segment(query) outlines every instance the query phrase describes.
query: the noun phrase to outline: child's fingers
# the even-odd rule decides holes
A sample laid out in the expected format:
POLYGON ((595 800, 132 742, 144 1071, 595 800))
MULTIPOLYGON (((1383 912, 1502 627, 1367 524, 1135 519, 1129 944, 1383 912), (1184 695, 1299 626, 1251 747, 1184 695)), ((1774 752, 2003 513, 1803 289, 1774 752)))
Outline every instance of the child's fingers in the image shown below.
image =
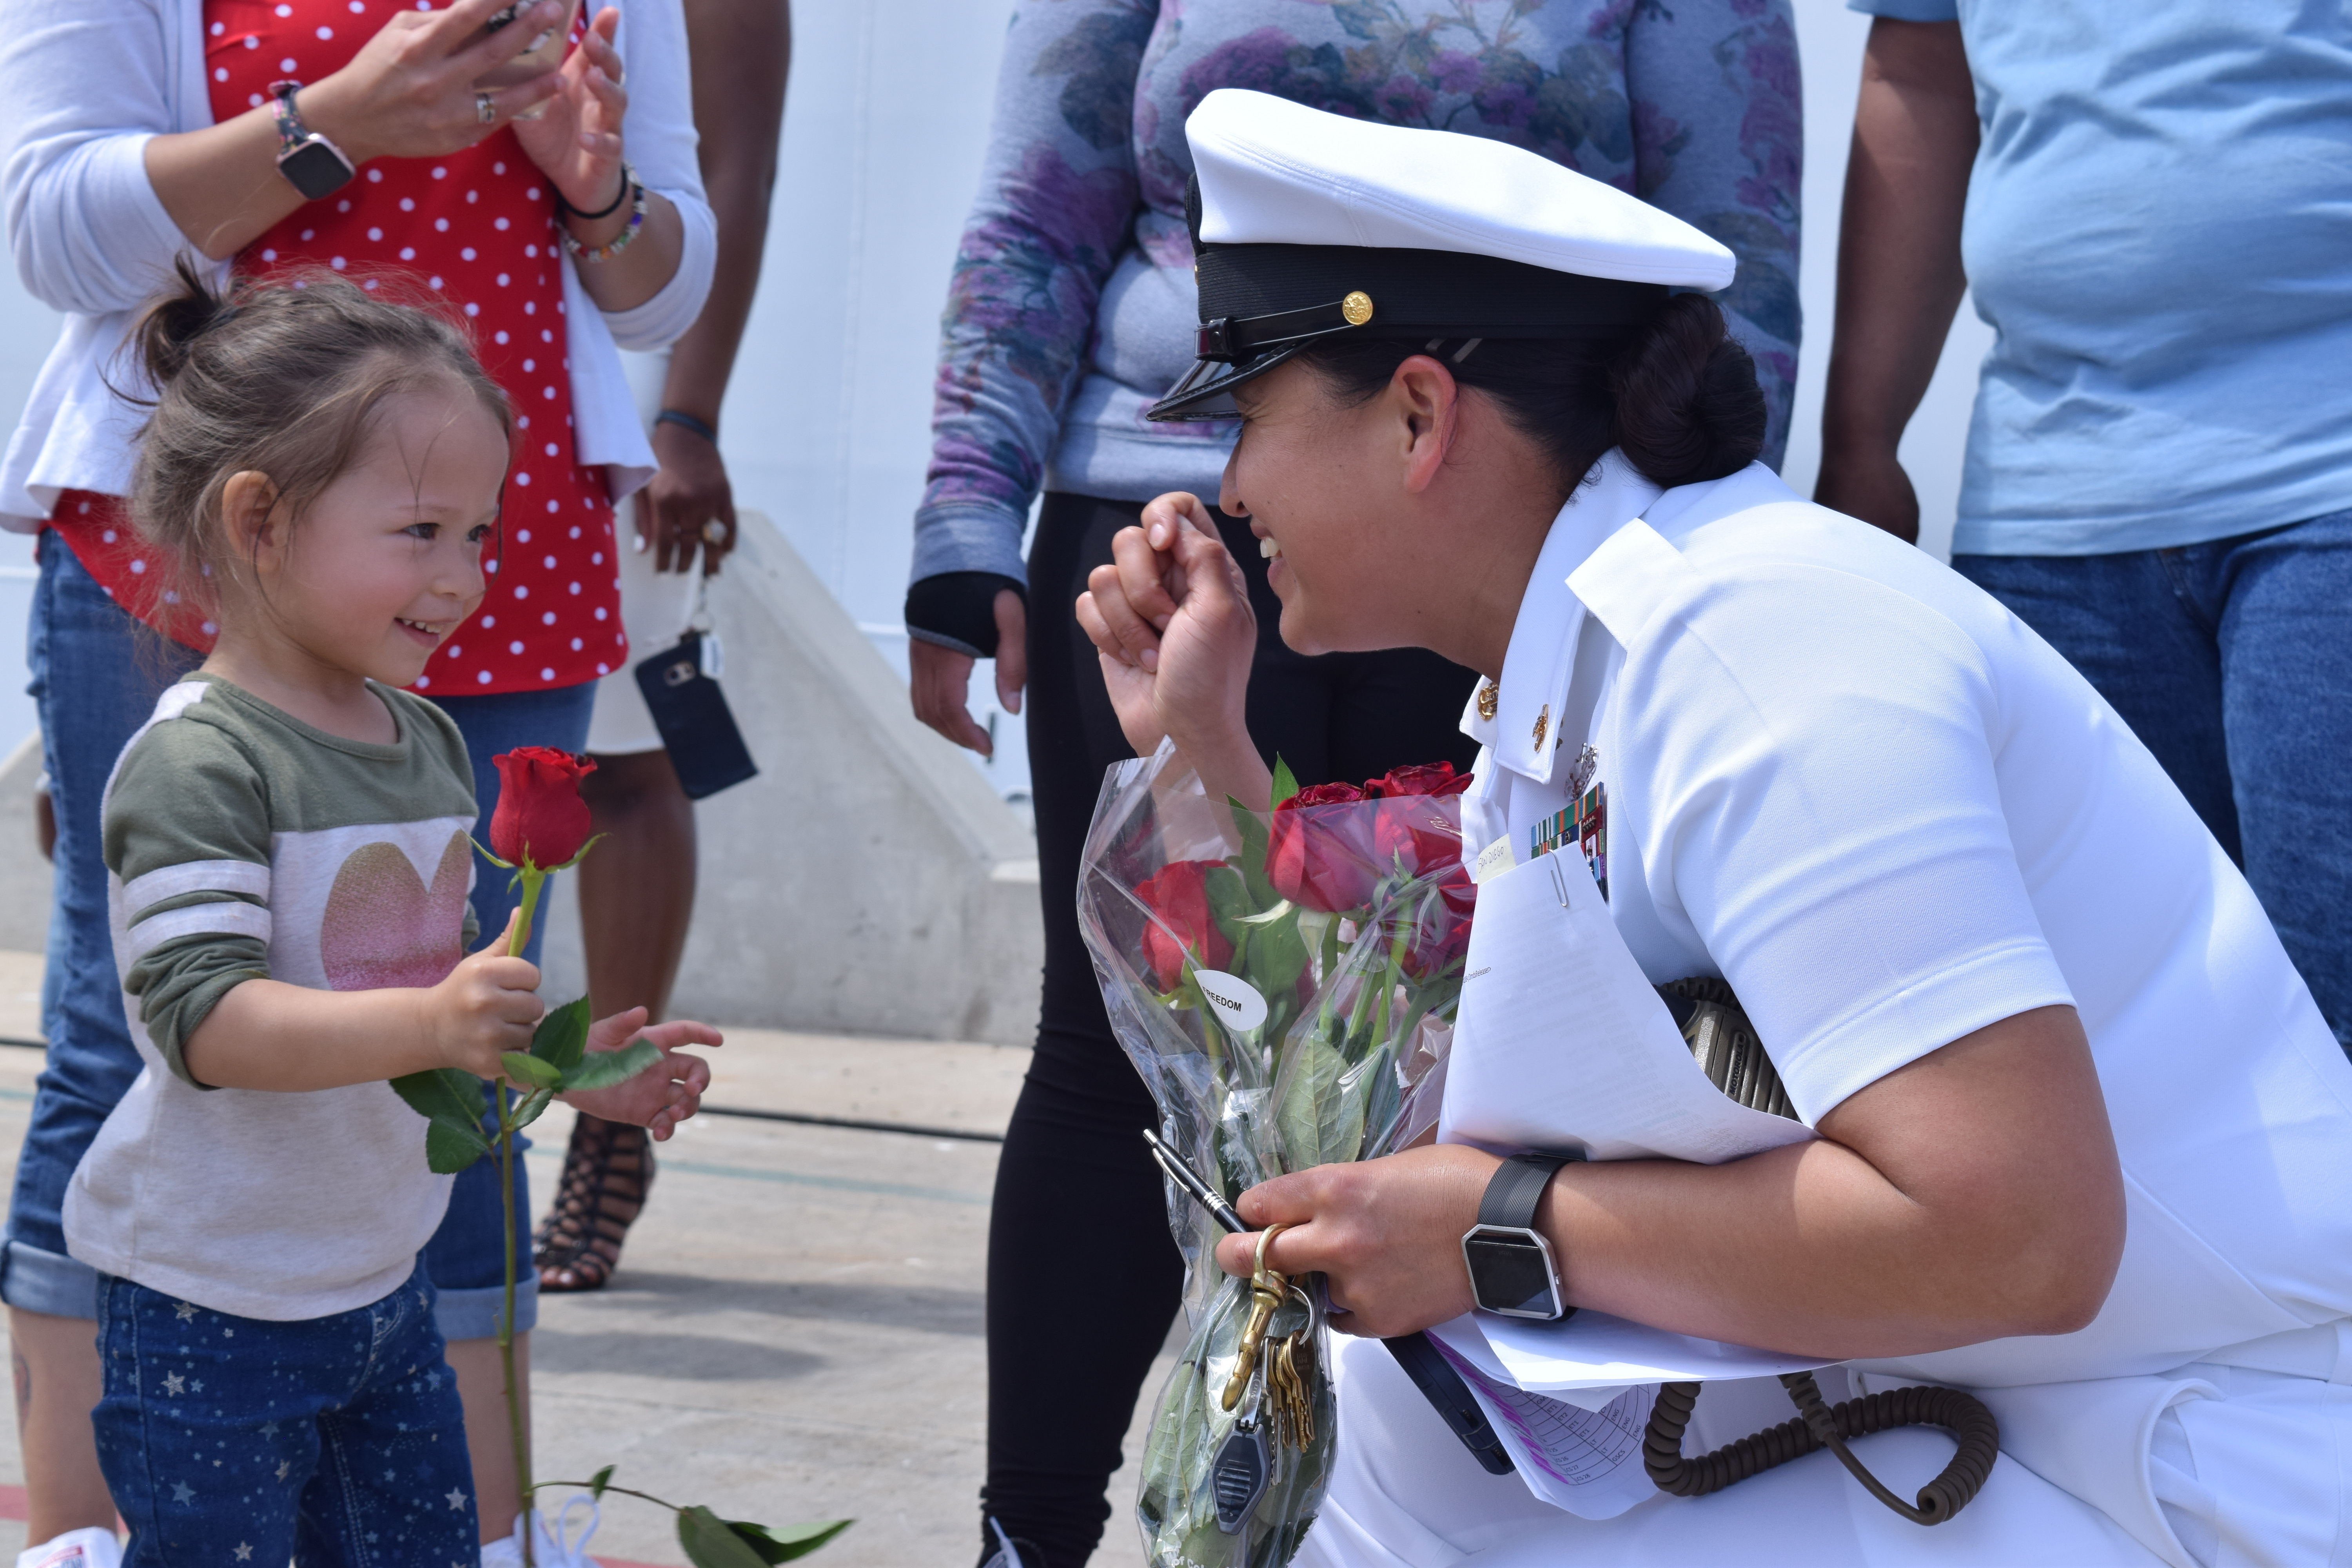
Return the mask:
POLYGON ((521 917, 520 905, 510 910, 509 919, 500 934, 478 951, 482 955, 507 955, 512 951, 516 931, 521 917))
POLYGON ((674 1020, 642 1028, 641 1032, 664 1050, 673 1050, 688 1046, 717 1047, 724 1045, 724 1036, 716 1027, 696 1020, 674 1020))
POLYGON ((521 958, 485 954, 481 956, 480 972, 494 986, 502 991, 520 994, 535 993, 541 982, 541 973, 537 966, 521 958))
POLYGON ((586 1048, 598 1051, 621 1048, 641 1032, 652 1034, 643 1028, 649 1012, 644 1006, 637 1006, 591 1023, 586 1048))
POLYGON ((700 1058, 683 1054, 673 1054, 665 1058, 671 1070, 671 1081, 679 1095, 688 1098, 697 1098, 709 1088, 711 1079, 709 1064, 700 1058))

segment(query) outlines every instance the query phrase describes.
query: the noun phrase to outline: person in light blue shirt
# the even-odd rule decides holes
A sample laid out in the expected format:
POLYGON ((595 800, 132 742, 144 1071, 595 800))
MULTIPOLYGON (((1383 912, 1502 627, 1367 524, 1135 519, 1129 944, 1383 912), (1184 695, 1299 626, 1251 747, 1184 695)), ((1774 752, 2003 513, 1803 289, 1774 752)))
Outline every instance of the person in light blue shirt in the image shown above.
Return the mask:
POLYGON ((2071 658, 2149 747, 2252 883, 2340 1041, 2352 1047, 2352 11, 2285 0, 2048 0, 2034 6, 1972 0, 1847 0, 1874 16, 1849 174, 1818 500, 1916 539, 1918 504, 1895 454, 1966 289, 1995 332, 1970 426, 1952 562, 2071 658))

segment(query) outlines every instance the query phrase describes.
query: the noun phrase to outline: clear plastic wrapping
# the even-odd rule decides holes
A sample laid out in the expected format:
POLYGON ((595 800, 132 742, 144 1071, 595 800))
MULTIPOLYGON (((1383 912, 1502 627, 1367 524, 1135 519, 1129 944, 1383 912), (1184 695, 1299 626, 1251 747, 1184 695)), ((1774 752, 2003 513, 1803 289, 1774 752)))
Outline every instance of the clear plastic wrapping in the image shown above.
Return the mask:
MULTIPOLYGON (((1435 1122, 1475 894, 1462 860, 1457 793, 1466 782, 1445 765, 1401 770, 1369 784, 1298 791, 1270 812, 1210 796, 1172 749, 1110 770, 1089 834, 1078 889, 1078 913, 1117 1037, 1155 1097, 1162 1138, 1229 1201, 1265 1179, 1320 1164, 1372 1158, 1409 1144, 1435 1122)), ((1210 1257, 1220 1233, 1197 1204, 1171 1187, 1169 1222, 1186 1259, 1190 1341, 1159 1402, 1143 1464, 1137 1512, 1154 1568, 1272 1568, 1295 1555, 1320 1503, 1336 1429, 1318 1276, 1297 1279, 1273 1312, 1256 1369, 1224 1403, 1254 1299, 1251 1282, 1223 1277, 1210 1257), (1249 1491, 1252 1437, 1264 1440, 1263 1482, 1249 1491)))

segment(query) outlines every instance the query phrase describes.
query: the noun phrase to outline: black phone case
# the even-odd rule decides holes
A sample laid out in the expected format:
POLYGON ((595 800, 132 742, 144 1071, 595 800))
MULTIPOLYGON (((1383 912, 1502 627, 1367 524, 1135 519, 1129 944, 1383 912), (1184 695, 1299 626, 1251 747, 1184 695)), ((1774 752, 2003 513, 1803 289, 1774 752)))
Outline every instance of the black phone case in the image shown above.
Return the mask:
POLYGON ((1423 1331, 1383 1340, 1403 1371, 1483 1468, 1493 1475, 1512 1474, 1517 1467, 1464 1380, 1423 1331))
POLYGON ((634 672, 686 796, 698 800, 754 777, 758 772, 718 682, 702 672, 700 632, 688 632, 675 647, 638 662, 634 672))

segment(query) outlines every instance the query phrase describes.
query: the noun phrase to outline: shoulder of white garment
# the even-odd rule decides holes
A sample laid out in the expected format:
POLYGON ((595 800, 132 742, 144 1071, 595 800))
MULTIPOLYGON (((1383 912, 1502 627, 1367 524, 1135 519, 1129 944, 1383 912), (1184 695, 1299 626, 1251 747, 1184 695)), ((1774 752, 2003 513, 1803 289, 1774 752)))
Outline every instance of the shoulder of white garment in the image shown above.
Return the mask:
POLYGON ((1638 518, 1601 541, 1568 576, 1572 596, 1628 649, 1643 638, 1657 614, 1709 584, 1738 581, 1743 571, 1769 559, 1853 569, 1857 577, 1884 577, 1879 558, 1892 553, 1915 565, 1916 550, 1876 529, 1801 499, 1760 461, 1724 479, 1664 492, 1638 518))

